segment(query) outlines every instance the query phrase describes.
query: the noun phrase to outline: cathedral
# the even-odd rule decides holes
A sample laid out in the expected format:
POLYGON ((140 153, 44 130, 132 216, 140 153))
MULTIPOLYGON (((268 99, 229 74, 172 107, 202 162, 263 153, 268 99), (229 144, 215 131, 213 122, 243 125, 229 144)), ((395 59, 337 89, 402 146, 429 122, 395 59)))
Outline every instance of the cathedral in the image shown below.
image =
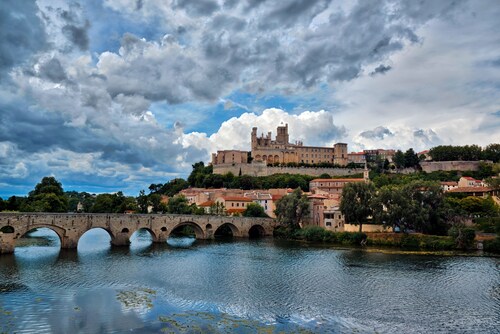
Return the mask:
MULTIPOLYGON (((289 142, 288 124, 277 126, 277 135, 273 141, 270 131, 265 135, 257 136, 257 127, 253 128, 251 134, 251 152, 250 154, 254 162, 265 162, 269 164, 280 163, 280 164, 295 163, 299 164, 301 163, 314 165, 315 164, 328 163, 343 166, 347 165, 348 161, 347 144, 343 143, 338 143, 331 147, 304 146, 300 141, 293 143, 289 142)), ((247 163, 248 159, 248 152, 233 150, 225 150, 212 154, 212 165, 226 164, 247 163)))

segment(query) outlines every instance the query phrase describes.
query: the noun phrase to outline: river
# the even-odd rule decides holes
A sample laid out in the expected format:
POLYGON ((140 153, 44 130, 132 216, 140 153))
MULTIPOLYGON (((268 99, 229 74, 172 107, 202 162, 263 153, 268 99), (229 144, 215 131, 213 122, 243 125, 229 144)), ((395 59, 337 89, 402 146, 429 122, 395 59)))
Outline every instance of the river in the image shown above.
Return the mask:
POLYGON ((133 235, 130 247, 113 248, 109 244, 109 236, 101 229, 91 230, 82 237, 76 250, 60 250, 58 236, 48 229, 40 229, 18 243, 14 254, 0 256, 0 333, 315 333, 500 333, 500 259, 492 257, 423 255, 419 254, 394 254, 355 249, 341 249, 307 246, 297 243, 268 239, 202 242, 187 238, 171 239, 165 244, 152 244, 148 233, 141 231, 133 235))

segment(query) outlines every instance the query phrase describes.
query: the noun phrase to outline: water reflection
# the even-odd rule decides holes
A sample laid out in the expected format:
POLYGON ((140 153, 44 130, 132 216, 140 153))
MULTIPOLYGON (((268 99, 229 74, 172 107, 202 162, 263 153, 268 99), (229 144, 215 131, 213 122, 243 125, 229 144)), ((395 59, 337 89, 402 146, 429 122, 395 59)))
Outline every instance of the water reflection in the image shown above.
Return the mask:
POLYGON ((172 247, 177 248, 189 248, 196 242, 196 238, 194 237, 169 237, 167 240, 167 244, 172 247))
POLYGON ((193 238, 169 238, 166 243, 154 244, 148 231, 139 231, 132 235, 130 247, 111 247, 109 234, 103 229, 90 230, 80 241, 77 250, 59 250, 58 238, 48 232, 48 244, 36 242, 17 248, 14 254, 0 256, 0 332, 74 333, 78 332, 93 333, 124 332, 157 333, 163 329, 181 333, 201 327, 200 332, 285 332, 342 333, 346 332, 373 333, 477 332, 492 333, 500 327, 500 283, 498 258, 425 256, 371 253, 363 250, 308 247, 297 243, 268 239, 234 242, 221 241, 197 241, 193 238))

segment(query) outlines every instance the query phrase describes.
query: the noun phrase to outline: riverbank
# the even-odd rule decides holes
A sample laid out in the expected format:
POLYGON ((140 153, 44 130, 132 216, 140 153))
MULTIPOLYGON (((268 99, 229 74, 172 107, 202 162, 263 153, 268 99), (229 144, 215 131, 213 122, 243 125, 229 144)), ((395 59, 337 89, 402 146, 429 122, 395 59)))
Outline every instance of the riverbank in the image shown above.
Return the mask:
POLYGON ((418 233, 375 233, 353 232, 335 232, 326 230, 320 227, 312 226, 308 226, 295 231, 291 231, 285 228, 280 228, 276 229, 274 237, 278 238, 302 241, 310 243, 320 243, 337 246, 372 247, 378 249, 381 247, 388 250, 411 251, 436 253, 439 252, 464 252, 477 251, 478 247, 488 253, 500 255, 500 241, 498 237, 492 236, 483 237, 485 236, 476 237, 473 231, 467 236, 464 243, 464 237, 427 235, 418 233))

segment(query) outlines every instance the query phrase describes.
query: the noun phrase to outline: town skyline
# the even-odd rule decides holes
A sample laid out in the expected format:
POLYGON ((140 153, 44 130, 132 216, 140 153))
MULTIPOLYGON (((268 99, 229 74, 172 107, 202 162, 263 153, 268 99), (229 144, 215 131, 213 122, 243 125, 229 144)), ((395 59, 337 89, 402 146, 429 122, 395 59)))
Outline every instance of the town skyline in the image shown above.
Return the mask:
POLYGON ((500 5, 494 1, 451 1, 408 3, 397 1, 366 2, 297 1, 288 3, 257 1, 150 1, 120 0, 73 2, 40 0, 27 3, 5 1, 0 10, 0 196, 26 195, 43 176, 53 175, 69 190, 103 193, 121 191, 134 196, 149 184, 187 176, 197 161, 209 162, 211 154, 226 149, 250 150, 250 134, 253 127, 265 134, 283 123, 289 125, 290 141, 303 141, 305 145, 331 147, 338 142, 348 143, 349 152, 367 149, 413 149, 417 152, 440 145, 486 145, 500 142, 500 35, 500 5))

